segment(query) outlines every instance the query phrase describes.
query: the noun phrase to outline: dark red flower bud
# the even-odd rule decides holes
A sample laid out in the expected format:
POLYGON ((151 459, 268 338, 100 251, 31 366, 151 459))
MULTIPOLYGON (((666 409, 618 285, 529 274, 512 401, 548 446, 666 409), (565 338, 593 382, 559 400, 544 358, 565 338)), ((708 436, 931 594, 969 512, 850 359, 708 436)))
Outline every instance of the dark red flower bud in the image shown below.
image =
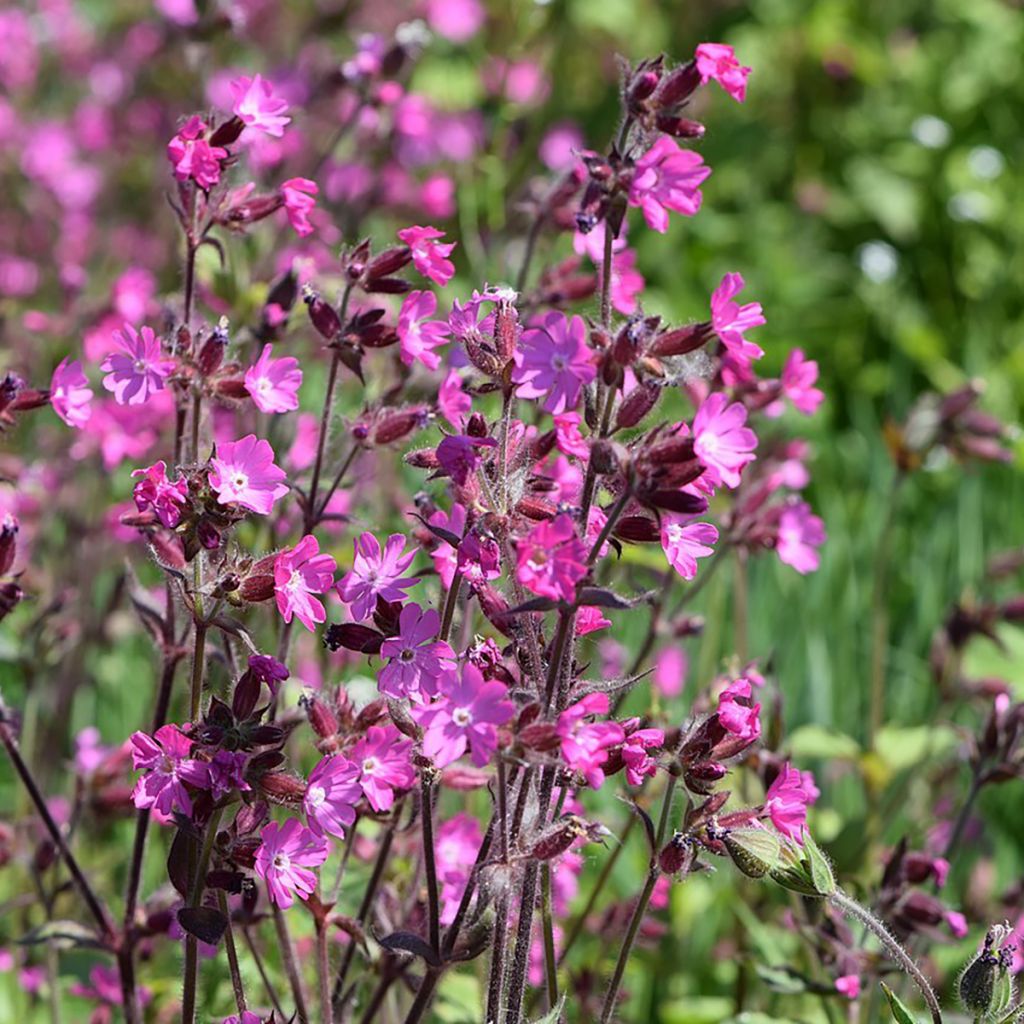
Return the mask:
POLYGON ((252 672, 248 670, 237 680, 232 698, 232 711, 236 719, 243 721, 249 718, 255 708, 260 696, 262 684, 260 679, 252 672))
POLYGON ((405 409, 399 410, 391 410, 384 412, 378 420, 373 435, 373 442, 378 445, 385 445, 401 440, 425 425, 427 418, 427 410, 425 406, 416 406, 405 409))
POLYGON ((405 294, 413 289, 413 285, 405 279, 393 277, 369 279, 363 284, 363 290, 368 293, 383 294, 405 294))
POLYGON ((480 789, 488 785, 491 777, 490 772, 467 765, 454 764, 445 768, 441 774, 441 785, 446 788, 462 791, 472 791, 480 789))
POLYGON ((622 516, 613 527, 613 535, 619 539, 634 543, 647 543, 660 541, 660 530, 657 522, 649 517, 640 515, 622 516))
POLYGON ((466 424, 466 431, 467 436, 477 438, 484 438, 488 436, 487 422, 480 412, 473 412, 466 424))
POLYGON ((556 749, 561 741, 554 724, 549 722, 534 722, 524 727, 519 731, 518 738, 524 748, 539 751, 550 751, 556 749))
POLYGON ((220 125, 214 130, 209 139, 210 146, 217 147, 229 146, 239 138, 245 127, 244 122, 238 117, 233 117, 220 125))
POLYGON ((514 304, 516 297, 515 292, 509 292, 500 296, 495 309, 495 318, 494 337, 499 360, 507 364, 513 358, 519 333, 519 325, 518 312, 514 304))
POLYGON ((275 803, 297 805, 304 799, 307 787, 305 782, 301 777, 285 772, 276 772, 263 775, 259 780, 258 787, 261 793, 269 800, 275 803))
POLYGON ((311 321, 320 335, 328 342, 335 340, 340 333, 342 326, 340 318, 332 306, 324 301, 308 284, 303 291, 303 297, 308 309, 311 321))
POLYGON ((661 113, 656 116, 656 126, 660 132, 678 138, 702 138, 705 133, 705 126, 697 121, 668 114, 661 113))
POLYGON ((213 387, 214 393, 221 397, 230 399, 243 400, 251 397, 243 377, 221 377, 215 381, 213 387))
POLYGON ((382 278, 388 277, 405 267, 411 260, 412 256, 411 249, 404 245, 390 248, 381 253, 371 261, 366 271, 367 279, 382 278))
POLYGON ((212 525, 208 520, 201 520, 198 524, 196 530, 197 537, 201 545, 208 550, 216 550, 220 546, 221 540, 221 535, 217 528, 212 525))
POLYGON ((647 354, 657 357, 667 357, 683 355, 694 351, 704 346, 712 336, 711 323, 698 323, 677 328, 663 333, 656 337, 647 349, 647 354))
POLYGON ((637 111, 642 109, 643 102, 655 92, 660 82, 660 76, 655 70, 645 70, 635 76, 629 86, 627 93, 627 103, 631 111, 637 111))
POLYGON ((329 626, 325 633, 323 644, 334 652, 342 648, 368 654, 377 654, 385 638, 384 634, 370 627, 355 623, 342 623, 329 626))
POLYGON ((526 496, 516 504, 516 511, 529 519, 536 521, 543 521, 555 518, 558 510, 555 504, 537 496, 526 496))
POLYGON ((476 587, 475 591, 482 612, 491 624, 506 636, 510 638, 514 637, 516 630, 515 617, 508 614, 509 606, 507 602, 501 594, 489 585, 485 584, 476 587))
POLYGON ((591 443, 590 464, 597 475, 610 475, 625 470, 630 461, 628 451, 621 445, 616 442, 605 439, 599 439, 591 443))
POLYGON ((686 787, 694 792, 707 795, 712 792, 716 783, 726 776, 728 770, 724 764, 709 761, 705 761, 688 768, 684 777, 686 787))
POLYGON ((662 393, 662 388, 653 382, 646 382, 634 388, 623 400, 618 409, 616 416, 616 429, 635 427, 656 405, 662 393))
POLYGON ((663 77, 655 97, 656 104, 663 109, 669 109, 677 106, 688 98, 700 84, 701 76, 695 61, 691 61, 677 68, 663 77))
POLYGON ((0 575, 6 575, 10 570, 13 564, 16 552, 16 539, 19 528, 18 520, 11 514, 6 514, 0 524, 0 575))
POLYGON ((253 573, 242 580, 238 592, 244 601, 250 603, 257 603, 271 599, 275 593, 275 581, 272 573, 253 573))
POLYGON ((43 407, 50 403, 50 391, 42 389, 25 388, 20 390, 8 407, 13 411, 27 411, 43 407))
POLYGON ((404 457, 404 461, 409 465, 415 468, 432 470, 440 468, 440 463, 437 457, 435 449, 423 449, 409 452, 404 457))
POLYGON ((197 356, 196 364, 202 376, 210 376, 221 366, 229 340, 226 321, 222 321, 203 343, 197 356))
POLYGON ((594 827, 584 819, 576 815, 568 815, 548 828, 534 843, 527 855, 532 860, 544 861, 553 859, 564 853, 580 838, 590 836, 594 827))
POLYGON ((328 705, 317 696, 304 697, 301 702, 307 713, 307 717, 314 732, 321 740, 326 740, 335 736, 339 730, 339 723, 337 717, 328 705))
POLYGON ((694 848, 687 836, 680 832, 676 832, 659 854, 659 867, 664 874, 674 875, 686 871, 692 863, 694 858, 694 848))

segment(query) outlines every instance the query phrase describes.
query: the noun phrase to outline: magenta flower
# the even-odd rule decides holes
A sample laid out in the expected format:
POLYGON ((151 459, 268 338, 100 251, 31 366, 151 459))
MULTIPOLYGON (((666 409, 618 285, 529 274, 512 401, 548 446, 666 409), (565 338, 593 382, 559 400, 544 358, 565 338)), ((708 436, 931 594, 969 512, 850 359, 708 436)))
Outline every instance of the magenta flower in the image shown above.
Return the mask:
POLYGON ((782 396, 788 399, 797 410, 805 415, 812 415, 817 409, 824 399, 824 393, 814 386, 819 374, 817 361, 805 359, 803 352, 799 349, 793 349, 789 354, 783 368, 780 380, 782 396))
POLYGON ((234 791, 249 791, 251 787, 244 777, 248 759, 244 752, 233 752, 220 748, 209 765, 210 788, 214 801, 234 791))
POLYGON ((440 358, 433 350, 446 343, 450 330, 446 321, 427 319, 435 314, 437 307, 437 297, 430 291, 411 291, 404 300, 399 315, 397 331, 399 337, 401 360, 408 367, 418 360, 429 369, 434 371, 440 364, 440 358))
POLYGON ((752 690, 751 682, 744 678, 739 678, 724 689, 719 696, 717 713, 718 721, 726 731, 744 741, 753 742, 761 735, 761 727, 759 716, 761 704, 751 704, 752 690))
POLYGON ((807 808, 817 798, 817 789, 813 785, 813 779, 807 780, 803 777, 809 773, 802 773, 787 762, 783 767, 767 791, 764 807, 764 812, 771 820, 776 829, 785 836, 801 845, 806 828, 807 808))
POLYGON ((585 461, 589 458, 590 449, 588 441, 581 435, 580 430, 582 419, 578 412, 567 412, 553 416, 556 433, 556 445, 559 451, 585 461))
POLYGON ((131 738, 132 754, 134 769, 145 771, 136 784, 132 795, 135 806, 141 809, 152 808, 168 817, 175 808, 186 814, 191 814, 192 802, 185 783, 204 789, 209 788, 210 782, 209 770, 207 765, 190 757, 193 742, 175 725, 169 724, 161 727, 152 737, 142 732, 135 732, 131 738))
POLYGON ((443 287, 454 275, 455 270, 454 265, 448 258, 455 247, 455 243, 441 243, 436 240, 444 237, 444 232, 429 226, 413 226, 397 231, 397 237, 410 247, 414 266, 421 275, 443 287))
POLYGON ((255 873, 266 881, 271 900, 282 909, 290 907, 294 901, 293 894, 297 894, 304 901, 316 890, 316 876, 311 869, 322 865, 327 858, 329 850, 328 840, 302 825, 297 819, 291 818, 282 826, 270 821, 261 831, 261 843, 256 852, 254 867, 255 873))
POLYGON ((334 585, 335 559, 329 555, 319 553, 319 543, 313 535, 307 535, 293 548, 279 553, 274 562, 275 597, 278 609, 286 623, 291 622, 294 614, 309 631, 314 631, 317 624, 326 621, 326 611, 323 604, 312 595, 327 593, 334 585))
POLYGON ((575 408, 578 403, 581 388, 596 377, 594 354, 587 345, 587 333, 583 319, 575 315, 570 321, 560 312, 550 312, 543 318, 543 326, 530 328, 524 331, 514 354, 515 366, 512 378, 519 386, 516 393, 520 398, 534 398, 545 396, 544 407, 547 412, 560 413, 575 408))
POLYGON ((712 486, 723 484, 731 489, 739 486, 742 468, 755 459, 753 451, 757 444, 756 434, 744 425, 747 419, 747 409, 739 402, 728 405, 728 397, 720 391, 709 395, 700 407, 693 422, 694 452, 706 469, 701 479, 712 486))
POLYGON ((354 823, 356 816, 355 807, 362 795, 359 779, 360 771, 358 764, 340 756, 323 757, 310 774, 303 804, 310 830, 320 837, 326 833, 344 838, 346 828, 354 823))
POLYGON ((292 119, 284 115, 288 108, 287 102, 282 98, 273 96, 273 85, 258 74, 253 77, 243 76, 231 82, 230 87, 234 94, 235 100, 232 111, 247 127, 258 129, 275 138, 282 138, 285 127, 292 119))
POLYGON ((666 556, 670 564, 683 579, 692 580, 698 571, 697 558, 711 556, 714 552, 712 545, 718 540, 718 531, 712 524, 697 522, 691 522, 689 517, 668 513, 662 513, 661 543, 666 556))
POLYGON ((473 763, 478 767, 486 766, 497 747, 497 727, 509 721, 515 714, 515 705, 509 700, 506 686, 498 681, 485 682, 478 668, 467 662, 462 665, 461 678, 452 672, 441 680, 441 697, 428 706, 414 706, 411 713, 424 730, 423 751, 440 769, 458 759, 469 749, 473 763))
POLYGON ((258 360, 245 372, 245 386, 256 407, 264 413, 283 413, 299 408, 298 392, 304 377, 297 359, 289 356, 277 359, 272 358, 272 345, 266 343, 258 360))
POLYGON ((199 116, 192 116, 167 145, 167 156, 172 164, 175 179, 182 183, 192 178, 203 191, 208 191, 219 182, 221 173, 221 161, 228 156, 228 151, 222 147, 210 145, 206 137, 208 127, 199 116))
POLYGON ((274 453, 270 443, 251 434, 235 442, 220 442, 216 454, 211 460, 208 478, 211 489, 217 494, 219 503, 224 505, 237 504, 259 514, 270 514, 275 501, 288 493, 285 471, 274 464, 274 453))
MULTIPOLYGON (((107 1007, 123 1005, 123 993, 121 988, 119 971, 114 967, 100 964, 90 970, 88 984, 78 981, 71 983, 70 990, 73 995, 90 999, 101 1004, 107 1004, 106 1008, 98 1006, 89 1020, 97 1024, 114 1019, 107 1007)), ((144 1006, 152 1000, 152 991, 146 987, 139 987, 137 991, 139 1002, 144 1006)))
POLYGON ((419 604, 409 603, 402 608, 399 617, 399 635, 385 640, 381 645, 380 656, 389 660, 378 676, 378 686, 381 693, 394 698, 414 697, 425 700, 437 694, 439 679, 455 671, 454 652, 448 643, 436 639, 440 624, 440 617, 434 609, 423 610, 419 604))
POLYGON ((460 434, 444 436, 436 450, 437 459, 443 472, 453 480, 460 487, 465 486, 471 476, 476 470, 480 462, 479 448, 497 448, 497 440, 487 437, 480 438, 460 434))
POLYGON ((359 782, 362 792, 373 809, 378 813, 388 811, 394 804, 395 790, 406 790, 415 783, 415 771, 411 763, 412 741, 402 737, 394 725, 389 724, 383 727, 375 726, 368 728, 366 735, 353 746, 349 753, 351 759, 360 769, 359 782))
POLYGON ((472 398, 464 391, 462 379, 457 370, 451 369, 447 374, 441 384, 438 395, 438 408, 447 421, 455 428, 460 429, 466 416, 472 409, 472 398))
POLYGON ((289 222, 298 235, 303 237, 312 233, 314 228, 309 219, 309 214, 315 207, 315 196, 320 192, 316 183, 307 178, 297 177, 283 182, 280 189, 289 222))
POLYGON ((744 287, 744 279, 739 273, 730 273, 725 275, 711 296, 712 327, 739 367, 747 370, 751 360, 761 358, 764 354, 762 349, 754 343, 746 339, 744 332, 752 328, 766 323, 760 303, 750 303, 740 306, 734 299, 744 287))
POLYGON ((151 328, 143 326, 140 332, 126 322, 123 331, 113 331, 113 338, 120 351, 109 354, 100 367, 107 375, 103 380, 103 386, 114 394, 116 402, 121 405, 134 405, 143 403, 153 394, 164 389, 166 379, 175 368, 174 362, 163 358, 160 343, 151 328))
POLYGON ((860 996, 861 984, 859 976, 855 974, 850 974, 841 976, 835 980, 835 987, 837 991, 851 1001, 855 1000, 860 996))
POLYGON ((475 863, 482 840, 480 825, 476 818, 462 812, 438 826, 435 842, 435 856, 438 878, 442 885, 440 923, 447 926, 454 921, 461 899, 475 863))
POLYGON ((571 603, 575 596, 576 585, 587 573, 587 548, 577 535, 574 522, 569 514, 561 514, 553 520, 538 524, 527 537, 517 542, 517 578, 531 593, 571 603))
POLYGON ((287 680, 290 674, 288 668, 282 663, 270 655, 256 654, 248 656, 248 670, 258 682, 266 685, 270 691, 272 696, 276 696, 281 683, 287 680))
POLYGON ((478 0, 427 0, 425 15, 430 28, 439 35, 455 43, 465 43, 479 31, 486 19, 486 10, 478 0))
POLYGON ((668 230, 669 210, 693 217, 699 210, 702 200, 700 185, 711 173, 700 155, 690 150, 683 150, 673 139, 662 135, 637 163, 629 194, 629 204, 640 208, 649 227, 662 234, 668 230))
POLYGON ((166 464, 162 459, 147 468, 134 470, 131 474, 132 478, 141 478, 132 491, 137 510, 144 512, 151 509, 165 527, 172 529, 180 523, 182 510, 188 505, 189 486, 186 479, 179 474, 178 479, 171 483, 166 474, 166 464))
POLYGON ((501 557, 499 544, 492 537, 482 536, 476 532, 471 531, 464 537, 457 550, 457 569, 472 587, 498 578, 501 574, 500 561, 501 557))
POLYGON ((624 743, 626 737, 623 727, 617 722, 587 722, 588 718, 600 714, 607 714, 610 705, 608 695, 602 692, 588 695, 562 712, 556 721, 556 732, 560 740, 561 756, 567 767, 583 776, 592 788, 600 789, 604 780, 604 774, 600 767, 608 760, 609 749, 624 743))
POLYGON ((701 43, 696 49, 696 64, 703 85, 713 78, 736 101, 741 102, 745 100, 747 79, 752 69, 740 65, 731 46, 715 43, 701 43))
POLYGON ((390 534, 383 551, 373 533, 365 532, 354 542, 355 554, 353 568, 338 584, 338 594, 345 603, 349 604, 351 613, 357 621, 366 620, 374 610, 378 596, 386 601, 399 601, 405 597, 405 591, 418 583, 418 578, 401 578, 415 557, 416 549, 404 554, 406 539, 402 534, 390 534))
POLYGON ((79 361, 70 361, 66 357, 56 367, 51 378, 50 389, 50 401, 55 412, 67 425, 80 430, 90 419, 93 393, 79 361))
POLYGON ((817 549, 825 543, 827 537, 823 521, 812 513, 810 506, 805 502, 799 501, 786 507, 782 512, 779 520, 776 543, 776 552, 780 560, 803 574, 816 571, 820 564, 820 556, 817 549))
POLYGON ((600 608, 595 606, 581 606, 577 612, 574 629, 577 636, 583 636, 606 628, 612 625, 611 621, 605 617, 600 608))
POLYGON ((621 752, 628 784, 635 786, 641 785, 646 777, 655 775, 658 767, 656 759, 651 756, 650 750, 659 750, 664 744, 664 731, 656 728, 635 729, 639 720, 635 719, 630 723, 634 731, 628 731, 621 752))

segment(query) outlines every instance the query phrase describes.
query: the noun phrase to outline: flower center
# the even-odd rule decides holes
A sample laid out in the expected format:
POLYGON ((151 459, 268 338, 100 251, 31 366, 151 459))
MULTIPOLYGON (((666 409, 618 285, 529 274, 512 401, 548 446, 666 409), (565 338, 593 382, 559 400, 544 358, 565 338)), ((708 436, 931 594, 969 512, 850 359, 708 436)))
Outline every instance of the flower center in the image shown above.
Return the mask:
POLYGON ((138 373, 142 373, 146 371, 147 365, 145 361, 140 358, 138 358, 133 361, 133 369, 138 373))
POLYGON ((362 764, 362 771, 367 774, 373 774, 376 770, 378 766, 377 758, 373 757, 367 757, 362 764))
POLYGON ((284 853, 278 853, 273 859, 273 864, 274 868, 283 871, 290 869, 290 857, 284 853))
POLYGON ((306 803, 313 808, 319 808, 324 802, 326 796, 325 789, 321 786, 310 786, 306 795, 306 803))
POLYGON ((460 727, 465 727, 473 724, 473 718, 471 712, 466 708, 459 707, 454 710, 452 716, 453 722, 460 727))
POLYGON ((407 663, 414 661, 415 657, 415 653, 412 649, 406 648, 401 653, 399 656, 400 661, 407 663))
POLYGON ((243 490, 248 487, 249 479, 247 475, 241 472, 236 470, 235 474, 232 479, 233 486, 238 490, 243 490))

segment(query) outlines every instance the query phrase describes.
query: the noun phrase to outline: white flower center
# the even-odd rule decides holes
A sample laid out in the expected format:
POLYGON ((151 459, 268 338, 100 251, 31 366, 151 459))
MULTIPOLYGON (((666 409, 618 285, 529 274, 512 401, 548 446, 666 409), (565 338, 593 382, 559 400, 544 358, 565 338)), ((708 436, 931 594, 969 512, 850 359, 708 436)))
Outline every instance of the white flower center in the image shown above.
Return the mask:
POLYGON ((236 470, 231 482, 236 490, 243 490, 247 488, 249 483, 249 479, 247 475, 241 472, 236 470))
POLYGON ((453 722, 460 727, 465 727, 473 724, 473 718, 471 712, 466 708, 459 707, 455 709, 452 715, 453 722))
POLYGON ((324 803, 326 796, 325 789, 321 786, 310 786, 306 795, 306 802, 310 807, 319 808, 324 803))
POLYGON ((273 865, 277 870, 285 871, 290 868, 291 863, 289 855, 282 853, 278 853, 273 859, 273 865))
POLYGON ((376 770, 378 766, 378 760, 374 757, 367 757, 362 764, 362 771, 367 774, 373 774, 376 770))

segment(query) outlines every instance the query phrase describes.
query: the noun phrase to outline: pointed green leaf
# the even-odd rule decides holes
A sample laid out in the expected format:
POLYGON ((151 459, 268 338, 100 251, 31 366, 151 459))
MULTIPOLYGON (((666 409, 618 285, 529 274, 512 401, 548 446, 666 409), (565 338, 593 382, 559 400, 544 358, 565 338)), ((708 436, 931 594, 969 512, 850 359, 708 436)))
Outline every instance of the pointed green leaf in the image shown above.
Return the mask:
POLYGON ((557 1004, 542 1017, 533 1022, 533 1024, 558 1024, 562 1017, 564 1009, 566 997, 563 992, 557 1004))
POLYGON ((887 999, 893 1016, 893 1020, 898 1024, 919 1024, 915 1018, 896 995, 884 982, 880 984, 887 999))

